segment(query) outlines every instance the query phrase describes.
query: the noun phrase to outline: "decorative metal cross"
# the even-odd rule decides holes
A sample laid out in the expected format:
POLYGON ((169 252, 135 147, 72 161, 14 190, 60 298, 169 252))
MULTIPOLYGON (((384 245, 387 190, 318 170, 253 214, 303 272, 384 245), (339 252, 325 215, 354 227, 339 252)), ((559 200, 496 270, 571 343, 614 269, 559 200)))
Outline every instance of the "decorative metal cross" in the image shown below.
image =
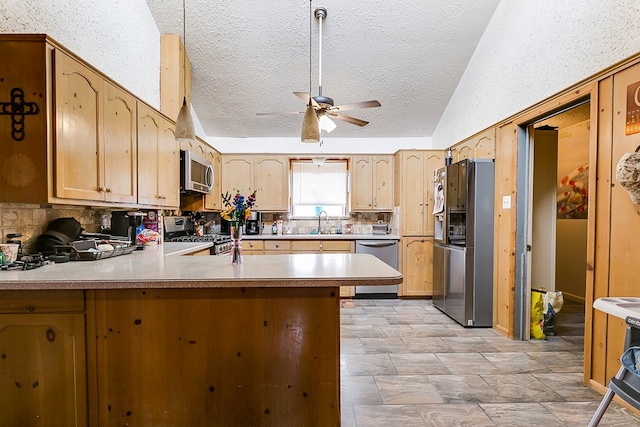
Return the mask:
POLYGON ((24 123, 25 115, 37 115, 39 112, 39 107, 37 103, 33 102, 24 102, 24 91, 20 88, 13 88, 10 93, 11 97, 11 102, 0 102, 0 115, 10 115, 12 122, 12 138, 16 141, 21 141, 25 138, 24 123))

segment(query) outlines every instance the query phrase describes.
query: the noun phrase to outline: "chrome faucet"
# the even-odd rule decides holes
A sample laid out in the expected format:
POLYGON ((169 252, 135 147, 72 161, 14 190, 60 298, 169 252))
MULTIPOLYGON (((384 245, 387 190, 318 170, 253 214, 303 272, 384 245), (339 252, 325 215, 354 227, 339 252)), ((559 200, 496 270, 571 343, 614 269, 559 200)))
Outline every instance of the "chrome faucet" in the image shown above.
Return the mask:
POLYGON ((323 212, 325 214, 325 218, 327 225, 329 222, 329 220, 327 212, 324 210, 323 210, 319 213, 318 218, 318 234, 324 234, 324 228, 321 228, 321 216, 323 212))

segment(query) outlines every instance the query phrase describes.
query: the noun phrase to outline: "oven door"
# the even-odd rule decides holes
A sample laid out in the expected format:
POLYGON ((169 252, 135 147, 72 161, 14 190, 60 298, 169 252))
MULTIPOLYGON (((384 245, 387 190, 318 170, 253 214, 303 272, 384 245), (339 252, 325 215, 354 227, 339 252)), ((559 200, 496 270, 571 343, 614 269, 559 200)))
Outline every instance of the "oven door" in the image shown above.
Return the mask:
POLYGON ((221 244, 214 244, 210 249, 210 253, 211 255, 220 256, 226 256, 231 255, 232 249, 232 245, 229 243, 223 243, 221 244))

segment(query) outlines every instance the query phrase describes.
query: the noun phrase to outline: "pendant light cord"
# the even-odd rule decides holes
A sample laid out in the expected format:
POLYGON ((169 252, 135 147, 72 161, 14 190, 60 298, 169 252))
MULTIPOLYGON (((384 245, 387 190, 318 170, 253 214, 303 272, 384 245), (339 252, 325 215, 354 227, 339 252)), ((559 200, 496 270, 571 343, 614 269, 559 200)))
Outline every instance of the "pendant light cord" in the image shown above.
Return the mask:
POLYGON ((183 89, 184 93, 183 95, 185 103, 186 101, 186 4, 186 0, 183 0, 183 56, 183 89))
POLYGON ((309 95, 310 99, 309 103, 311 104, 312 90, 312 17, 313 13, 312 8, 312 0, 310 0, 309 7, 309 95))

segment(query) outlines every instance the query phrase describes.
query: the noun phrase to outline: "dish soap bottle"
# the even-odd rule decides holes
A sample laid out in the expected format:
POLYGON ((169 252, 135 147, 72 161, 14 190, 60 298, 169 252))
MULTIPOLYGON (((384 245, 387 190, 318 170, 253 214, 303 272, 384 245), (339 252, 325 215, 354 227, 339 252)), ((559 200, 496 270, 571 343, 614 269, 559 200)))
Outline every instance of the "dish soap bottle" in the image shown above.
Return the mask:
POLYGON ((272 230, 271 234, 274 235, 278 234, 277 233, 277 226, 276 221, 274 221, 272 226, 272 230))

